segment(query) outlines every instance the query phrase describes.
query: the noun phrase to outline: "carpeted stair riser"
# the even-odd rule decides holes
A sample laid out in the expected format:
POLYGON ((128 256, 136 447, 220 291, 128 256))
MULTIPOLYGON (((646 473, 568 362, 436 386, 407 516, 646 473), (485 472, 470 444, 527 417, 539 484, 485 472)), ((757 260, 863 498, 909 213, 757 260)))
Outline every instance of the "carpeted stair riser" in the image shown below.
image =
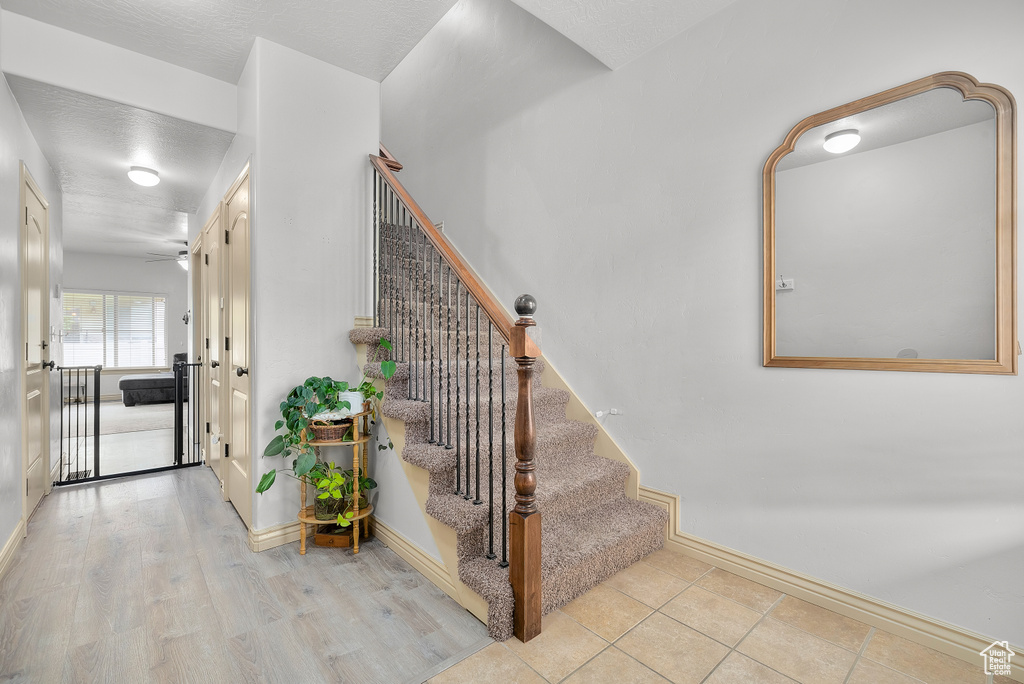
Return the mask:
MULTIPOLYGON (((658 508, 627 499, 623 494, 629 467, 592 454, 596 427, 564 417, 569 393, 540 386, 541 360, 537 362, 533 388, 537 441, 535 457, 538 478, 537 503, 542 515, 542 600, 545 613, 567 603, 604 579, 661 546, 666 515, 658 508)), ((485 556, 493 529, 495 555, 502 556, 501 522, 514 505, 514 422, 518 383, 515 361, 506 358, 505 380, 507 393, 504 416, 506 424, 506 506, 501 506, 500 475, 500 435, 493 443, 495 462, 495 507, 489 508, 487 421, 492 420, 497 434, 503 412, 499 402, 488 408, 487 379, 500 388, 501 372, 497 363, 488 370, 486 356, 480 360, 480 451, 481 471, 480 506, 455 493, 456 450, 429 443, 431 424, 430 401, 409 400, 409 364, 400 363, 394 377, 386 385, 385 415, 406 421, 404 459, 429 471, 426 512, 456 531, 459 578, 488 602, 489 632, 499 641, 511 637, 513 605, 507 570, 485 556)), ((471 469, 475 497, 476 429, 476 362, 474 346, 469 364, 470 384, 465 387, 466 359, 460 358, 459 464, 465 468, 466 417, 468 413, 471 469)), ((357 329, 349 335, 353 342, 369 344, 372 359, 377 340, 388 332, 381 329, 357 329)), ((442 399, 434 392, 435 410, 447 409, 447 384, 442 399)), ((445 365, 436 360, 433 382, 445 365)), ((369 364, 368 375, 380 373, 369 364)), ((446 413, 444 424, 447 438, 449 420, 446 413)), ((455 425, 452 419, 451 432, 454 444, 455 425)), ((454 384, 450 400, 456 401, 454 384)))

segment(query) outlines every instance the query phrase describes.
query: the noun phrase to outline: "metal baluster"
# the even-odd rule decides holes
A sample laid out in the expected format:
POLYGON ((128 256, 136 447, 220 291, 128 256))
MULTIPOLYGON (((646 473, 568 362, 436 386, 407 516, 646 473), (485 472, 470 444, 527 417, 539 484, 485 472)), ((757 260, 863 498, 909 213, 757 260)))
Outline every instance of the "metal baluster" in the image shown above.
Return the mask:
POLYGON ((470 294, 467 288, 466 297, 466 345, 465 349, 466 357, 466 362, 465 366, 466 374, 465 380, 466 386, 466 400, 465 411, 466 411, 465 454, 466 491, 464 497, 467 501, 472 498, 472 489, 470 481, 470 475, 472 471, 471 465, 470 434, 470 393, 471 379, 470 375, 471 371, 470 364, 470 294))
POLYGON ((425 248, 423 230, 416 230, 416 276, 419 292, 416 303, 416 328, 417 350, 417 364, 416 395, 417 399, 422 400, 423 392, 421 376, 425 358, 425 340, 420 310, 424 297, 425 276, 422 267, 425 262, 420 258, 425 248))
POLYGON ((421 252, 422 259, 419 266, 421 286, 421 297, 422 315, 419 319, 419 326, 421 342, 421 347, 419 389, 419 399, 425 403, 427 362, 427 337, 428 329, 427 322, 429 318, 428 303, 428 288, 427 251, 429 243, 421 228, 419 234, 422 247, 421 252))
POLYGON ((396 311, 398 318, 397 330, 398 336, 398 354, 400 362, 405 362, 405 324, 406 312, 405 308, 406 278, 406 267, 404 255, 404 239, 405 231, 402 216, 402 210, 396 198, 396 255, 399 266, 397 285, 399 291, 396 311))
MULTIPOLYGON (((456 467, 456 494, 461 493, 461 484, 460 475, 461 471, 460 430, 461 391, 460 387, 459 366, 459 340, 461 324, 461 299, 458 286, 462 284, 457 280, 456 299, 456 321, 455 352, 456 401, 455 410, 456 429, 455 433, 456 467)), ((467 474, 467 489, 468 487, 468 472, 467 474)), ((449 449, 451 445, 449 442, 449 449)))
POLYGON ((438 252, 437 259, 438 289, 437 294, 438 315, 437 322, 438 361, 437 376, 438 381, 437 392, 437 431, 435 443, 442 444, 444 432, 443 413, 443 367, 444 359, 441 349, 441 345, 443 341, 443 321, 442 316, 443 304, 441 300, 441 294, 444 282, 443 262, 440 254, 438 252))
POLYGON ((416 302, 416 354, 417 360, 416 383, 416 390, 415 395, 417 400, 422 400, 422 389, 421 376, 424 356, 423 347, 422 320, 420 313, 421 300, 423 299, 423 291, 424 279, 422 269, 421 253, 423 248, 423 235, 422 230, 416 230, 416 279, 420 292, 416 302))
POLYGON ((489 535, 487 559, 496 559, 494 551, 494 484, 493 461, 493 405, 494 401, 493 390, 493 350, 492 345, 493 325, 488 319, 488 468, 489 498, 488 529, 489 535))
POLYGON ((375 169, 374 175, 373 198, 373 233, 372 237, 373 245, 373 276, 372 280, 373 294, 373 326, 378 328, 379 322, 378 301, 379 303, 378 272, 377 262, 378 256, 379 225, 378 208, 378 195, 380 179, 378 174, 375 169))
MULTIPOLYGON (((451 398, 452 359, 451 346, 451 298, 452 272, 450 268, 446 266, 446 271, 448 275, 447 282, 447 286, 445 290, 446 311, 445 315, 447 324, 446 352, 448 360, 447 368, 445 373, 446 377, 446 421, 447 429, 445 443, 445 448, 449 450, 453 448, 452 439, 452 428, 451 413, 452 405, 451 398)), ((457 368, 457 353, 456 355, 456 370, 457 368)), ((456 281, 456 289, 458 286, 458 281, 456 281)))
POLYGON ((509 563, 507 557, 507 530, 508 520, 507 495, 506 428, 506 382, 505 369, 506 347, 503 343, 501 351, 501 443, 501 481, 502 503, 501 510, 502 532, 502 554, 501 567, 508 567, 509 563))
POLYGON ((475 308, 476 314, 476 339, 475 343, 476 353, 476 413, 475 418, 476 438, 476 496, 474 500, 474 505, 479 505, 483 503, 480 497, 480 410, 481 406, 480 397, 480 369, 481 365, 480 352, 480 308, 478 302, 475 308))
POLYGON ((392 193, 389 187, 386 192, 387 198, 386 204, 387 210, 388 256, 389 267, 388 272, 388 296, 387 300, 389 331, 389 339, 393 344, 397 338, 395 332, 395 291, 394 287, 397 268, 394 252, 395 248, 395 241, 393 217, 391 206, 392 200, 392 193))
POLYGON ((412 380, 413 384, 412 388, 413 392, 411 399, 419 399, 419 374, 418 370, 420 329, 419 322, 419 296, 418 292, 420 288, 419 257, 419 231, 417 231, 416 224, 410 221, 411 245, 412 249, 411 290, 414 294, 411 298, 413 309, 411 328, 412 354, 413 365, 411 369, 413 376, 412 380))
POLYGON ((387 329, 387 325, 385 324, 387 308, 387 270, 389 265, 387 255, 387 231, 384 206, 384 192, 386 185, 382 178, 377 191, 379 238, 381 253, 380 294, 381 299, 380 308, 380 319, 378 327, 387 329))
POLYGON ((427 363, 428 341, 432 334, 430 323, 432 319, 430 311, 430 293, 432 286, 432 274, 428 266, 433 262, 428 256, 432 245, 421 226, 421 237, 423 245, 422 255, 423 259, 421 264, 423 283, 423 292, 422 296, 423 316, 421 323, 423 330, 423 337, 420 398, 424 403, 429 402, 427 395, 429 388, 429 367, 427 363))
POLYGON ((403 309, 406 321, 405 330, 405 356, 407 365, 408 385, 408 399, 413 399, 413 375, 412 371, 413 361, 412 338, 412 320, 411 309, 413 298, 413 282, 411 257, 413 236, 407 209, 402 205, 404 240, 403 259, 406 265, 404 277, 405 285, 403 292, 406 297, 403 309))
POLYGON ((434 375, 434 319, 432 313, 432 296, 435 286, 434 279, 435 275, 433 254, 431 253, 430 264, 430 305, 427 311, 427 315, 430 344, 430 357, 429 380, 426 388, 429 393, 430 413, 430 429, 429 444, 436 444, 435 431, 436 419, 435 415, 434 392, 434 387, 433 383, 434 375))
POLYGON ((403 208, 406 219, 406 261, 409 265, 406 274, 409 285, 409 300, 406 306, 409 324, 406 328, 406 334, 408 338, 406 342, 406 360, 409 365, 409 398, 411 399, 415 396, 413 392, 414 374, 413 370, 416 363, 416 352, 413 348, 413 300, 414 295, 413 288, 415 282, 413 274, 414 263, 413 258, 414 246, 413 225, 408 209, 403 208))
POLYGON ((392 229, 394 233, 395 280, 394 289, 395 340, 392 342, 396 351, 396 358, 399 362, 403 362, 404 340, 404 333, 402 327, 404 318, 404 314, 402 306, 404 302, 404 264, 402 258, 402 240, 403 232, 399 207, 397 198, 393 195, 393 222, 392 229))

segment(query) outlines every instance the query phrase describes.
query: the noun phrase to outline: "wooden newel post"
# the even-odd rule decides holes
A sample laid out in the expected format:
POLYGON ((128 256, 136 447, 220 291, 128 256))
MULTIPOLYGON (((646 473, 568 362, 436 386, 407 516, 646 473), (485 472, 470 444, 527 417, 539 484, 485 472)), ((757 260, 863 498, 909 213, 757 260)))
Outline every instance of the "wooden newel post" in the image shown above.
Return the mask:
POLYGON ((534 459, 536 439, 532 393, 532 380, 535 361, 541 351, 527 334, 528 328, 535 325, 533 318, 536 308, 536 301, 531 295, 522 295, 515 301, 515 309, 519 317, 511 331, 509 353, 518 363, 518 398, 514 430, 514 444, 517 461, 514 481, 516 506, 509 514, 509 575, 514 597, 514 636, 525 643, 541 632, 541 516, 536 505, 535 494, 537 484, 534 459))

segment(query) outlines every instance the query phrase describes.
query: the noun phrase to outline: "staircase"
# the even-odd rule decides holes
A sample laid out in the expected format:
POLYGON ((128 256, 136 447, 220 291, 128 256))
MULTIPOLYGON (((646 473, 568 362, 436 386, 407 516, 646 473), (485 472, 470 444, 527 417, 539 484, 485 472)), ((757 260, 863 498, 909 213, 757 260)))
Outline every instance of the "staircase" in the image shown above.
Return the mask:
MULTIPOLYGON (((662 546, 667 515, 662 509, 625 497, 629 466, 594 454, 595 425, 567 419, 568 391, 542 386, 543 358, 533 363, 532 397, 519 391, 520 371, 508 352, 507 315, 494 315, 495 303, 483 301, 489 294, 467 279, 474 277, 454 251, 395 180, 386 159, 371 157, 377 172, 375 200, 378 236, 375 243, 376 327, 352 330, 351 342, 368 345, 368 358, 383 359, 388 352, 377 345, 381 336, 391 340, 398 369, 385 386, 383 415, 405 422, 405 445, 399 457, 429 472, 429 492, 425 512, 457 532, 458 578, 487 602, 489 635, 502 642, 513 635, 515 603, 507 560, 510 552, 507 522, 515 502, 516 454, 513 433, 521 396, 532 400, 531 424, 535 429, 536 507, 541 516, 540 611, 545 614, 560 607, 662 546)), ((367 374, 379 377, 379 364, 367 364, 367 374)), ((533 325, 524 316, 515 325, 533 325)))

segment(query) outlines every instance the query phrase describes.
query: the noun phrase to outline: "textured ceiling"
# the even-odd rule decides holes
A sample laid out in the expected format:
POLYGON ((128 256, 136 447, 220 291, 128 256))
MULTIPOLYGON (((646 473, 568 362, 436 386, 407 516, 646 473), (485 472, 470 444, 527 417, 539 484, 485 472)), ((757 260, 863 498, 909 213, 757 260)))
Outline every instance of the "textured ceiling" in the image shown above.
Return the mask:
POLYGON ((149 251, 167 251, 174 242, 186 239, 187 214, 196 212, 234 136, 230 133, 8 74, 6 77, 33 134, 57 176, 64 195, 64 241, 67 250, 141 255, 149 251), (158 169, 161 183, 148 189, 134 184, 125 174, 132 164, 158 169))
POLYGON ((577 44, 611 69, 616 69, 728 6, 737 0, 512 0, 519 5, 577 44))
POLYGON ((232 83, 237 82, 253 42, 259 36, 380 82, 454 4, 456 0, 207 0, 2 0, 2 8, 232 83))
POLYGON ((858 130, 863 140, 853 150, 840 156, 848 156, 917 139, 995 118, 995 109, 983 100, 965 100, 957 89, 943 87, 932 90, 810 129, 797 140, 794 150, 778 162, 777 172, 834 159, 838 156, 823 150, 825 136, 834 132, 849 129, 858 130))

